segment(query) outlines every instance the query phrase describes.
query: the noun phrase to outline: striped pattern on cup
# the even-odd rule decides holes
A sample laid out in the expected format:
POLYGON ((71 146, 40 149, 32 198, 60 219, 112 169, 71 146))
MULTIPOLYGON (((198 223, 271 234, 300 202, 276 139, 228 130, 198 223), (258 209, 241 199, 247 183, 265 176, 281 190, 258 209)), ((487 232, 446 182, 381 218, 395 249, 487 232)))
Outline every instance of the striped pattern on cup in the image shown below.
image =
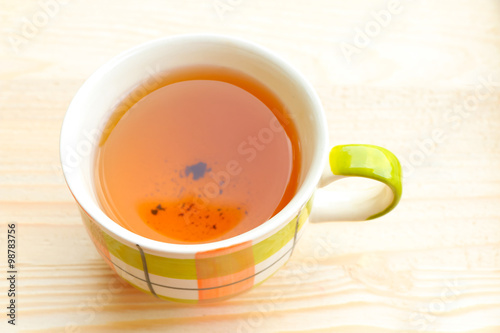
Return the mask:
POLYGON ((115 272, 135 288, 165 300, 188 303, 196 303, 223 300, 248 290, 261 283, 268 278, 287 262, 309 216, 312 204, 312 197, 292 220, 287 223, 278 231, 259 241, 250 241, 229 247, 203 252, 199 252, 193 255, 166 253, 162 256, 149 253, 139 245, 126 244, 116 239, 105 231, 80 207, 81 214, 86 228, 99 253, 115 272))

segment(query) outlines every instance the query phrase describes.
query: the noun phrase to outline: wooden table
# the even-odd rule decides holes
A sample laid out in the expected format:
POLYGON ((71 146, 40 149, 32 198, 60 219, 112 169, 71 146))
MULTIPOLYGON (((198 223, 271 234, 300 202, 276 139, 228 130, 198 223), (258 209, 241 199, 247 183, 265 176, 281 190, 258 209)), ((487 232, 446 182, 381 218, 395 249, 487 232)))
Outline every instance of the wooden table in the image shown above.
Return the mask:
POLYGON ((1 332, 303 332, 500 332, 500 2, 493 0, 463 1, 346 1, 336 0, 304 1, 220 0, 79 1, 73 0, 11 1, 0 0, 0 271, 7 276, 7 223, 17 223, 17 326, 6 325, 7 279, 0 278, 1 332), (213 32, 243 37, 259 43, 282 55, 304 73, 319 93, 327 113, 332 144, 369 143, 384 146, 396 153, 404 163, 405 185, 402 203, 392 214, 371 222, 310 225, 287 266, 263 285, 234 299, 215 305, 191 306, 162 302, 120 283, 97 253, 83 228, 75 203, 65 185, 58 162, 58 136, 64 113, 77 89, 92 72, 117 53, 146 41, 176 33, 213 32))

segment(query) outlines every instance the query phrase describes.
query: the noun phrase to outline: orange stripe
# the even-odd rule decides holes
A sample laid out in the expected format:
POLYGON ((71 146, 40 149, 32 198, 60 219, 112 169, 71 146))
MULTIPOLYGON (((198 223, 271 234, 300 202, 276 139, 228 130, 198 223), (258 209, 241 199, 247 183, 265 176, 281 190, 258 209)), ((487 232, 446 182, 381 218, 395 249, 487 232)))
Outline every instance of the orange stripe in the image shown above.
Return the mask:
POLYGON ((253 287, 254 281, 255 266, 252 248, 252 242, 250 241, 229 247, 205 252, 200 252, 195 255, 198 283, 198 288, 202 289, 209 288, 214 288, 214 289, 199 290, 199 300, 207 300, 226 297, 243 292, 253 287))

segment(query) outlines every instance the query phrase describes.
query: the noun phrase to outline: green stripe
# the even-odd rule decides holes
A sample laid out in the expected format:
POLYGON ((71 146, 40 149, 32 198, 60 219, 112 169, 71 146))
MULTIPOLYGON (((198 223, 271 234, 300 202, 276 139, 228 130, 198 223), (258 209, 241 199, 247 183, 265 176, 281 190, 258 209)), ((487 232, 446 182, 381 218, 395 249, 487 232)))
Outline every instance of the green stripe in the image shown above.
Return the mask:
MULTIPOLYGON (((169 278, 182 279, 189 279, 193 280, 197 279, 196 270, 195 259, 179 259, 167 258, 149 254, 145 252, 145 256, 149 273, 169 278)), ((143 267, 141 256, 139 251, 121 243, 110 236, 103 232, 103 235, 110 253, 125 263, 142 271, 143 267)))
POLYGON ((300 230, 303 226, 304 224, 307 220, 311 212, 313 204, 314 194, 308 201, 306 204, 305 208, 302 211, 299 217, 299 223, 298 230, 300 230))
MULTIPOLYGON (((255 265, 265 260, 274 254, 282 248, 294 237, 295 233, 296 224, 297 222, 295 217, 283 228, 278 232, 274 234, 268 238, 260 242, 253 246, 253 250, 255 265)), ((312 205, 312 196, 306 205, 300 213, 299 218, 299 229, 301 228, 307 219, 312 205)))
POLYGON ((114 256, 125 263, 142 271, 143 267, 141 256, 139 251, 121 243, 110 236, 103 231, 102 232, 104 238, 109 252, 114 256))
POLYGON ((195 259, 181 259, 167 258, 145 253, 149 273, 165 277, 178 279, 195 280, 197 279, 196 267, 196 263, 195 259))

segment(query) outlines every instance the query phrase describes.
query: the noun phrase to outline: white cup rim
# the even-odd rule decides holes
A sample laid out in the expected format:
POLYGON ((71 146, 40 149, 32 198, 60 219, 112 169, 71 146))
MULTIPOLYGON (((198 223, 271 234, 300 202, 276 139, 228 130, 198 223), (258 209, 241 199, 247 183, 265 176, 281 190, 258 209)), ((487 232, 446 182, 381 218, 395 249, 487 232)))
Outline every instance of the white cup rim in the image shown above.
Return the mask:
POLYGON ((111 59, 94 72, 85 82, 76 94, 67 110, 61 129, 60 144, 60 157, 66 182, 73 196, 82 209, 103 228, 110 234, 126 243, 137 244, 149 252, 161 254, 169 253, 184 254, 192 254, 224 248, 251 241, 273 234, 281 229, 284 224, 288 222, 291 216, 295 216, 315 191, 327 160, 328 134, 326 119, 319 97, 304 76, 285 60, 271 51, 257 44, 240 38, 216 34, 183 34, 158 39, 147 42, 125 51, 111 59), (247 49, 251 49, 255 54, 272 62, 284 70, 309 95, 311 103, 311 120, 315 123, 319 143, 314 154, 311 165, 304 180, 296 194, 284 208, 274 216, 260 225, 246 232, 224 240, 214 242, 198 244, 179 244, 167 243, 150 239, 134 233, 123 227, 109 218, 98 205, 90 200, 82 200, 82 191, 86 190, 77 184, 78 179, 70 176, 64 165, 63 147, 65 143, 65 137, 70 134, 71 128, 68 119, 68 115, 75 111, 75 106, 81 95, 85 94, 91 85, 112 68, 123 60, 157 45, 172 42, 181 39, 190 42, 230 42, 247 49))

